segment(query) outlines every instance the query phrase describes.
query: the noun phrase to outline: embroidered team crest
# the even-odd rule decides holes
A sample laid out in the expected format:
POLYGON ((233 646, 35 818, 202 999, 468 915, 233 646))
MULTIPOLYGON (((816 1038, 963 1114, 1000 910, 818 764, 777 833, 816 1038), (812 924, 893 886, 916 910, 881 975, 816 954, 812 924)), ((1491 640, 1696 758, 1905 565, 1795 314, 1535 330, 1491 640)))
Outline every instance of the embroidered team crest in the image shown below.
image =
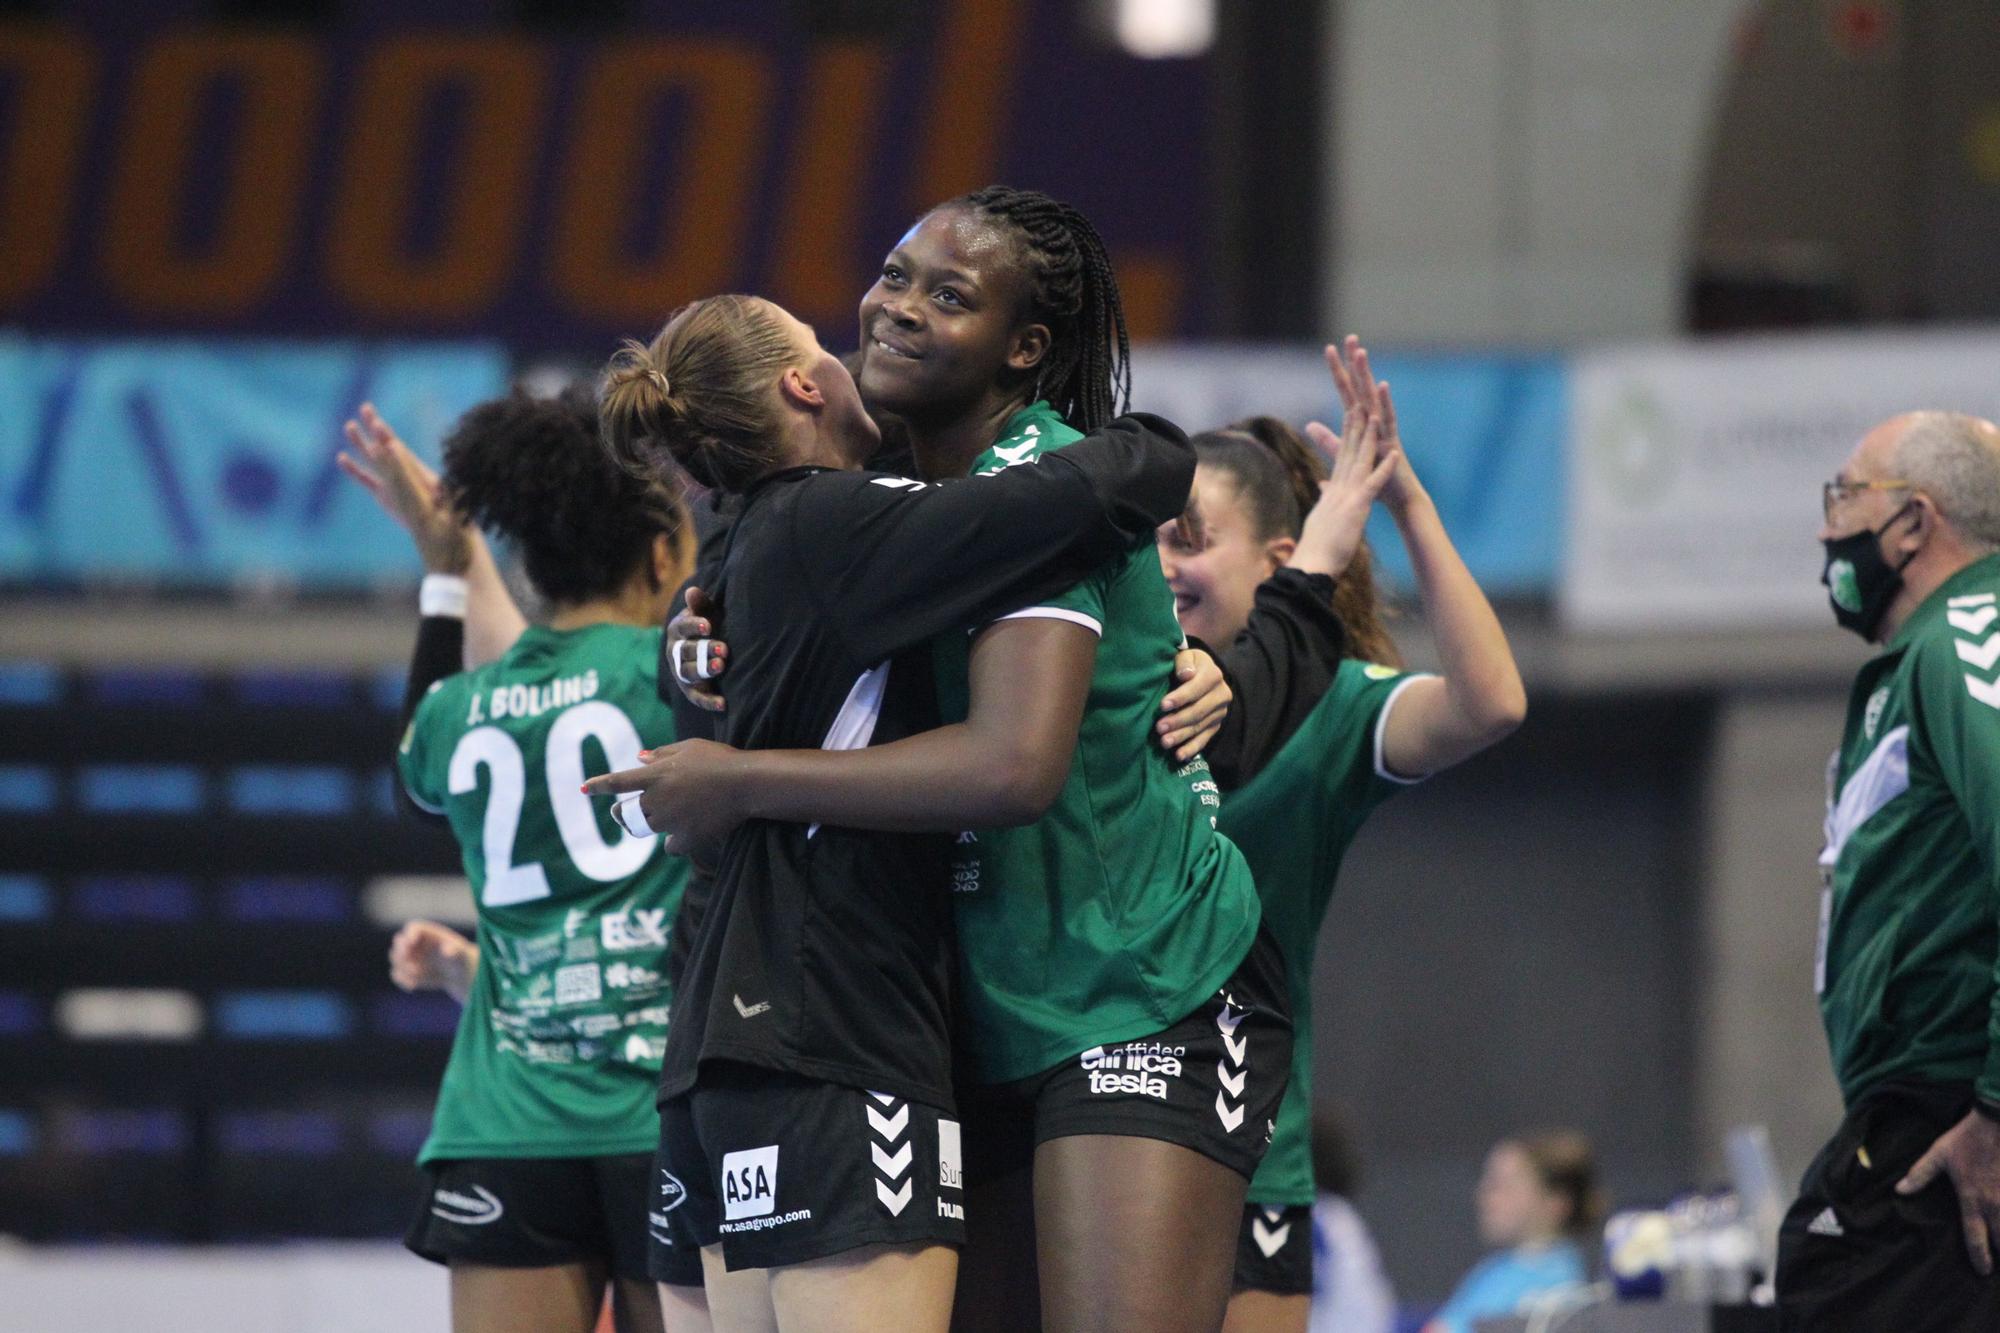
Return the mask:
POLYGON ((1884 686, 1873 693, 1868 700, 1864 712, 1864 736, 1866 740, 1873 741, 1890 693, 1888 687, 1884 686))

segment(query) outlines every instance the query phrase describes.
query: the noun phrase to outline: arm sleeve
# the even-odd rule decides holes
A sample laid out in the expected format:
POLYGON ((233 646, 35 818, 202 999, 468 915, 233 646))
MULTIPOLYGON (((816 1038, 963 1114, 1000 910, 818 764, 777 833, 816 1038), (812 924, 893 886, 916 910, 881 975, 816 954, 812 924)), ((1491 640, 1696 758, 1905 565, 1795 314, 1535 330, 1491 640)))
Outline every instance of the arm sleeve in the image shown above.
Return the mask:
POLYGON ((1225 722, 1205 754, 1218 784, 1227 792, 1248 783, 1290 739, 1332 685, 1349 642, 1344 626, 1332 609, 1333 578, 1284 568, 1258 586, 1249 621, 1233 643, 1215 655, 1234 696, 1225 722))
POLYGON ((410 790, 413 774, 421 769, 413 753, 416 714, 421 703, 438 683, 461 670, 464 638, 464 621, 452 616, 426 616, 421 619, 407 679, 400 716, 402 741, 398 753, 399 779, 396 788, 396 801, 402 812, 431 822, 445 822, 441 811, 419 802, 410 790))
MULTIPOLYGON (((1982 874, 1980 886, 1989 912, 2000 918, 2000 682, 1937 638, 1919 647, 1923 732, 1946 783, 1967 823, 1982 874)), ((1996 988, 1989 1019, 1987 1060, 1975 1089, 1982 1102, 2000 1105, 2000 988, 1996 988)), ((1993 960, 1996 987, 2000 987, 2000 957, 1993 960)), ((1984 645, 1972 640, 1956 640, 1976 649, 1984 645)))
POLYGON ((990 475, 934 485, 865 473, 832 474, 818 479, 794 512, 802 575, 856 663, 873 664, 949 628, 974 626, 1070 588, 1098 566, 1148 540, 1157 526, 1181 513, 1193 477, 1193 451, 1178 428, 1157 418, 1129 415, 1059 451, 990 475))

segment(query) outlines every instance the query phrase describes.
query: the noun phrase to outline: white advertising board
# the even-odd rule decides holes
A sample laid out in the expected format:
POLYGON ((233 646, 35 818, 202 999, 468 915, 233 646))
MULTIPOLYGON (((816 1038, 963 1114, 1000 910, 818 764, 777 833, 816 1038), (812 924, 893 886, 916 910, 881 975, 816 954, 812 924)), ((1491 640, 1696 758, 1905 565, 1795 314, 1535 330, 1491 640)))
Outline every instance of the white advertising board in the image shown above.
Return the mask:
POLYGON ((1940 407, 2000 420, 2000 329, 1937 333, 1839 334, 1725 339, 1581 353, 1573 360, 1568 539, 1559 594, 1564 623, 1572 629, 1611 632, 1786 629, 1831 623, 1820 575, 1820 490, 1868 427, 1900 411, 1940 407))

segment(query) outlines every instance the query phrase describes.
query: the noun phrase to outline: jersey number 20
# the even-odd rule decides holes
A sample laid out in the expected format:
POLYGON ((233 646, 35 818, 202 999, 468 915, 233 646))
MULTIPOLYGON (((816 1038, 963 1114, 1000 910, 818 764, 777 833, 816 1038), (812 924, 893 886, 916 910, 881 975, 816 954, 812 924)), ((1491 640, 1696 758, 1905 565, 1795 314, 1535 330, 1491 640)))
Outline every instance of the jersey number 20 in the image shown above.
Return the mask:
MULTIPOLYGON (((592 736, 601 744, 613 771, 637 766, 641 742, 633 725, 620 709, 605 701, 587 701, 564 710, 551 725, 545 744, 548 801, 568 858, 580 873, 600 882, 613 882, 635 873, 657 849, 657 836, 638 838, 620 833, 617 842, 605 842, 590 799, 582 794, 584 741, 592 736)), ((487 767, 490 782, 482 834, 485 880, 480 899, 485 906, 508 906, 547 897, 552 893, 541 863, 513 864, 514 847, 526 794, 525 760, 519 744, 502 729, 488 724, 466 733, 454 749, 449 763, 448 790, 455 796, 477 791, 479 766, 487 767)))

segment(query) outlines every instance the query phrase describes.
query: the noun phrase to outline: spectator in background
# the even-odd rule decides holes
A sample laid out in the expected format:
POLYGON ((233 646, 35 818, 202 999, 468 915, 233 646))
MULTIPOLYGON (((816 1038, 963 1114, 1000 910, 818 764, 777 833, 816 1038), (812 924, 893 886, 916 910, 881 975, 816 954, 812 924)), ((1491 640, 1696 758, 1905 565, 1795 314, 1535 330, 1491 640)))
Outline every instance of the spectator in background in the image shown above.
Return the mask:
POLYGON ((1357 1162, 1343 1119, 1324 1106, 1314 1114, 1311 1145, 1317 1196, 1312 1209, 1313 1283, 1308 1333, 1389 1333, 1395 1324, 1395 1300, 1373 1237, 1350 1201, 1358 1185, 1357 1162))
POLYGON ((1588 1139, 1573 1131, 1553 1131, 1501 1140, 1489 1153, 1476 1194, 1482 1242, 1499 1250, 1477 1263, 1425 1328, 1423 1333, 1471 1333, 1473 1320, 1515 1314, 1532 1299, 1588 1281, 1584 1245, 1602 1217, 1603 1203, 1595 1182, 1595 1158, 1588 1139))

